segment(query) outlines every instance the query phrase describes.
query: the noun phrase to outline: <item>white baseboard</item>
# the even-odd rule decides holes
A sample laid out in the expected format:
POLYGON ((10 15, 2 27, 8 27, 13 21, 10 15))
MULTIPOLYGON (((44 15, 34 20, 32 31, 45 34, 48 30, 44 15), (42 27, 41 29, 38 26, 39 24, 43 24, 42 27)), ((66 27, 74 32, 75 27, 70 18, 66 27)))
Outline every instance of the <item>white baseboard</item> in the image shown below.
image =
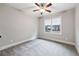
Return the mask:
POLYGON ((0 47, 0 51, 11 47, 14 46, 15 46, 22 43, 29 41, 36 39, 36 37, 31 37, 33 38, 26 39, 26 40, 15 43, 7 45, 0 47))
POLYGON ((54 41, 67 44, 75 46, 75 43, 62 40, 60 40, 56 38, 53 39, 51 38, 40 36, 39 38, 45 39, 49 40, 47 39, 54 41))

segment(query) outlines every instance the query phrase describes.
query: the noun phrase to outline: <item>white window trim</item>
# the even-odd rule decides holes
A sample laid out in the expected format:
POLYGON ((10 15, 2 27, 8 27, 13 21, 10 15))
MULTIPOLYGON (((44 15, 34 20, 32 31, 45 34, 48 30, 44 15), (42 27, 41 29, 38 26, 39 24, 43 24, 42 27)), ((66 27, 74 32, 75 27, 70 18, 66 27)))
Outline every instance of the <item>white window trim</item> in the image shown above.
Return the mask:
MULTIPOLYGON (((61 17, 61 22, 60 31, 53 31, 51 30, 50 32, 46 32, 45 29, 45 24, 44 27, 44 33, 49 34, 49 33, 52 34, 58 35, 62 35, 62 29, 63 29, 62 25, 63 19, 62 21, 62 16, 55 16, 57 17, 61 17)), ((52 16, 51 18, 51 26, 52 24, 52 16)), ((45 21, 45 20, 44 19, 44 21, 45 21)))

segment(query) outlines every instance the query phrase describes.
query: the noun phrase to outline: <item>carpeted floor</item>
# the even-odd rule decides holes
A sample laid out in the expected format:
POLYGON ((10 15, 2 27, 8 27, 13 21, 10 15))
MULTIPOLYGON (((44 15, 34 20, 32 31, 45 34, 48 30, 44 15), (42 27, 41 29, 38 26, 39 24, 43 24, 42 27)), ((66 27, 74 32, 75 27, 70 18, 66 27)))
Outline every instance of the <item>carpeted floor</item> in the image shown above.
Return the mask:
POLYGON ((0 55, 3 56, 78 56, 77 52, 76 51, 75 47, 68 45, 63 44, 55 42, 51 41, 53 42, 49 41, 40 39, 35 39, 35 40, 21 44, 14 47, 9 48, 2 51, 0 51, 0 55))

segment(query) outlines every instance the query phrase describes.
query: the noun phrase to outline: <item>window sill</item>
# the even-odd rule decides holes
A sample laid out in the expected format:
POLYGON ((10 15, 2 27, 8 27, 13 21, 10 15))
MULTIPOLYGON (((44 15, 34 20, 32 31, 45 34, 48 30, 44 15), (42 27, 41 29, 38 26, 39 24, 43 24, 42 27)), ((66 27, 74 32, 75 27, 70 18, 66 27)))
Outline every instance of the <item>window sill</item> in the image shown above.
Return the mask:
POLYGON ((62 35, 62 33, 60 32, 45 32, 43 33, 49 34, 58 35, 62 35))

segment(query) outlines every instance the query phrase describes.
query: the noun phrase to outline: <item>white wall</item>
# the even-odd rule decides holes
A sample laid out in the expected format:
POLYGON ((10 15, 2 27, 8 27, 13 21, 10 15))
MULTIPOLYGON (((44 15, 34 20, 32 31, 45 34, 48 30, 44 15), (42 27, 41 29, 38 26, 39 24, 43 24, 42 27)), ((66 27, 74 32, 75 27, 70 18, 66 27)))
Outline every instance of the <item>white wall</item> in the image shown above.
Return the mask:
POLYGON ((74 30, 75 26, 74 22, 75 20, 75 9, 71 9, 69 10, 64 12, 62 15, 63 22, 62 23, 63 27, 62 25, 63 29, 63 39, 69 42, 75 42, 75 28, 74 30))
POLYGON ((77 50, 79 54, 79 5, 78 5, 75 10, 75 36, 76 42, 75 40, 77 50))
POLYGON ((44 18, 39 19, 39 24, 40 22, 39 29, 40 29, 39 32, 39 36, 40 38, 44 38, 56 41, 65 42, 63 43, 73 44, 74 46, 74 38, 75 40, 74 35, 74 9, 71 9, 66 11, 53 15, 52 16, 52 17, 57 16, 61 16, 62 18, 62 34, 58 35, 60 34, 47 33, 44 32, 44 20, 48 18, 49 20, 50 18, 50 16, 44 16, 44 18))
POLYGON ((22 12, 8 6, 2 5, 0 5, 0 36, 1 34, 2 38, 0 38, 0 49, 4 49, 6 47, 7 49, 7 45, 9 48, 9 46, 13 44, 13 45, 21 42, 35 39, 37 35, 37 19, 29 16, 28 14, 25 14, 22 12))

